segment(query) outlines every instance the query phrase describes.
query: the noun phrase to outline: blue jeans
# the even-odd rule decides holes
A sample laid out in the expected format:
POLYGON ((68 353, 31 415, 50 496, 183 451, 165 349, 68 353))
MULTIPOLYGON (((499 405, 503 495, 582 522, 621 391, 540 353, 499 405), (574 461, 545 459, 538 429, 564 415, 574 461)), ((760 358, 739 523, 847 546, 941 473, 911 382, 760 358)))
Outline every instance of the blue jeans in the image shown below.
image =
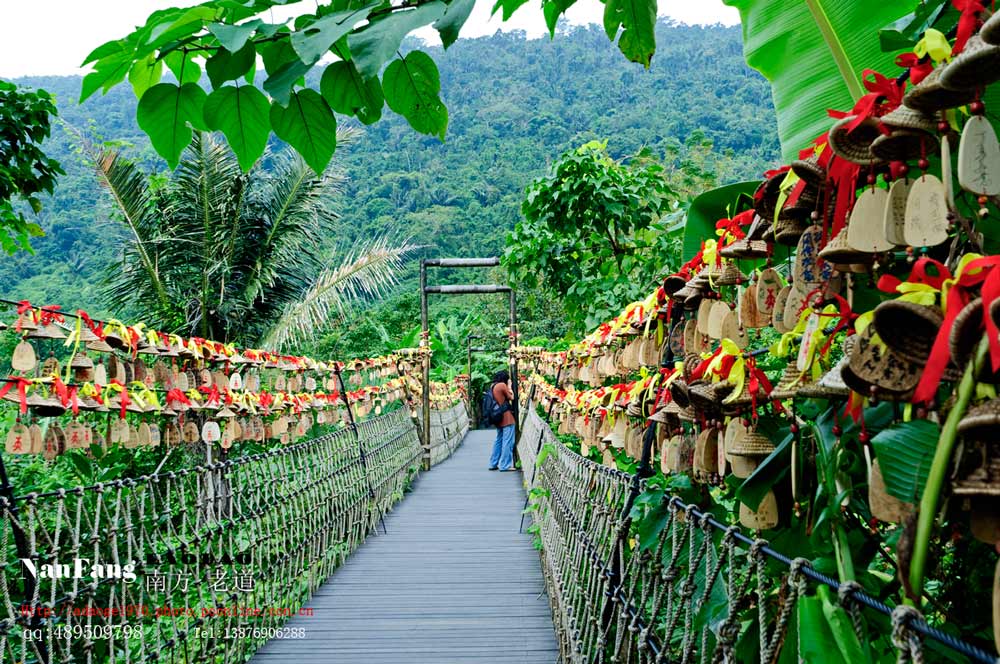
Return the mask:
POLYGON ((510 469, 513 465, 514 432, 515 428, 513 424, 498 429, 490 460, 490 467, 498 467, 501 471, 510 469))

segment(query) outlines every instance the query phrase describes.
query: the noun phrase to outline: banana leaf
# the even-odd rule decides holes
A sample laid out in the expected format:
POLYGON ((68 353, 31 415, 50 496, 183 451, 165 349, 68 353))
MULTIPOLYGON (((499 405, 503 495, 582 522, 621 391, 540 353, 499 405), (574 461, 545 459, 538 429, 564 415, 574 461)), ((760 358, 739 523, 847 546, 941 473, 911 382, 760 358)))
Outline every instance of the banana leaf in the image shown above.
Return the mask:
POLYGON ((914 1, 828 0, 724 0, 725 4, 737 8, 741 14, 745 56, 748 64, 763 74, 771 83, 783 158, 791 161, 818 136, 828 131, 832 123, 827 114, 828 109, 849 110, 864 93, 861 79, 864 69, 873 69, 892 77, 900 71, 894 64, 894 54, 881 52, 879 30, 913 11, 914 1))

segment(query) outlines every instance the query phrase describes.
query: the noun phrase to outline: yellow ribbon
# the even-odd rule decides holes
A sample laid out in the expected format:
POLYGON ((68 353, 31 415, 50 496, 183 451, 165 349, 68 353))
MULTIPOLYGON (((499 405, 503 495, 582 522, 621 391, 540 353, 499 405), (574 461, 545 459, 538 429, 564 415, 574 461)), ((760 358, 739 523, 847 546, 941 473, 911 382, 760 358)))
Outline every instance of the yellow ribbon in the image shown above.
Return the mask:
POLYGON ((918 57, 922 58, 929 55, 936 64, 950 60, 951 56, 952 48, 948 41, 947 37, 941 32, 932 28, 926 31, 923 38, 917 43, 913 51, 918 57))

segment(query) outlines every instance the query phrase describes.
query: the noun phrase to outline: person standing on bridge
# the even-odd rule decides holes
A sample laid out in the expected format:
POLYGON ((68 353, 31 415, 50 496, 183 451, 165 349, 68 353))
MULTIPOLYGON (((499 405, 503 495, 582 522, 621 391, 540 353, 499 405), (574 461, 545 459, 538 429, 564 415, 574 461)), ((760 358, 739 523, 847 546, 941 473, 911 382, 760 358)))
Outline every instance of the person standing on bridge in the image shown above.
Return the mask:
POLYGON ((513 411, 513 403, 514 395, 509 384, 510 378, 508 371, 500 371, 494 375, 493 383, 484 398, 484 417, 488 417, 491 424, 497 427, 497 432, 492 451, 489 470, 493 471, 498 470, 502 472, 514 471, 513 452, 515 433, 515 421, 513 411), (494 404, 488 404, 491 396, 494 404))

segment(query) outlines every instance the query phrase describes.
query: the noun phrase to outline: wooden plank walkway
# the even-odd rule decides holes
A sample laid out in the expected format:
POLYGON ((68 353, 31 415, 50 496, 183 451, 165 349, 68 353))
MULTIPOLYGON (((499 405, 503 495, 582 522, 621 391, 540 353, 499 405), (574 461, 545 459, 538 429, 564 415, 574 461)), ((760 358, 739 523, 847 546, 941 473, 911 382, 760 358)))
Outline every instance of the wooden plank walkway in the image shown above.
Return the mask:
POLYGON ((524 494, 521 473, 487 472, 489 454, 495 431, 471 431, 452 457, 419 478, 412 491, 386 519, 388 534, 372 535, 310 600, 313 616, 295 616, 287 626, 305 629, 305 639, 273 639, 257 653, 253 661, 264 664, 321 662, 359 664, 485 664, 490 663, 553 664, 559 656, 538 557, 528 534, 517 534, 524 494))

